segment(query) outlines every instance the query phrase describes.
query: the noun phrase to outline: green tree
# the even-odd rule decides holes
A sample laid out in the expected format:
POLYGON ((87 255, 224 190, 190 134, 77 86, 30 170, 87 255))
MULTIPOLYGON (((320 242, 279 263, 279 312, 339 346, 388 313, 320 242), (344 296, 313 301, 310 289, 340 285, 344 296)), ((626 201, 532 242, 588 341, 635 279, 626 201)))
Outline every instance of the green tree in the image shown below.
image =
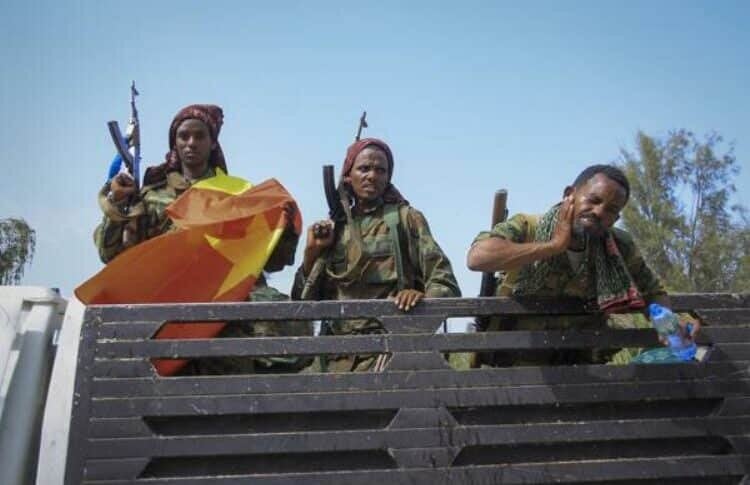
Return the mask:
POLYGON ((36 237, 35 231, 22 219, 7 218, 0 221, 0 285, 18 284, 20 282, 25 266, 31 263, 35 249, 36 237))
POLYGON ((622 215, 623 225, 633 235, 650 266, 660 275, 670 289, 678 291, 750 291, 750 261, 748 257, 750 246, 750 224, 744 207, 730 204, 730 197, 736 189, 732 181, 739 171, 731 144, 722 152, 723 138, 714 132, 699 139, 690 131, 680 130, 671 133, 664 139, 657 139, 641 132, 637 134, 635 152, 621 150, 621 164, 631 183, 631 198, 622 215))

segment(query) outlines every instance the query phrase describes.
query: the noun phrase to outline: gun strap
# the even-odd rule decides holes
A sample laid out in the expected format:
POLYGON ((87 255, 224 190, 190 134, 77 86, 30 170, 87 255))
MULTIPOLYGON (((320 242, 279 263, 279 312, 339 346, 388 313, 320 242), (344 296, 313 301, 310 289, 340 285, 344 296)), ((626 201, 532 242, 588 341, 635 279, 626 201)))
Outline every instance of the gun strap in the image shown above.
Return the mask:
POLYGON ((314 263, 309 275, 307 277, 300 295, 300 300, 310 300, 314 299, 314 290, 321 276, 328 264, 330 258, 328 252, 326 254, 319 256, 314 263))
POLYGON ((406 287, 404 274, 403 259, 399 235, 399 226, 400 222, 399 207, 397 204, 386 204, 384 208, 384 220, 389 231, 391 238, 394 252, 396 269, 398 278, 398 291, 402 290, 406 287))
MULTIPOLYGON (((323 272, 332 280, 344 285, 349 285, 360 280, 369 261, 365 254, 360 225, 354 221, 351 211, 351 199, 341 183, 338 188, 339 197, 346 219, 346 225, 349 230, 349 240, 347 246, 347 269, 340 273, 333 272, 330 266, 331 253, 330 249, 316 260, 303 288, 301 298, 306 299, 311 295, 312 289, 323 272)), ((400 233, 399 228, 400 222, 399 206, 395 204, 385 204, 384 209, 384 221, 389 230, 394 253, 396 270, 398 279, 398 291, 406 288, 402 249, 400 242, 400 233)))
MULTIPOLYGON (((339 193, 343 209, 345 213, 350 238, 346 247, 347 255, 346 261, 351 263, 347 265, 347 269, 341 273, 334 273, 328 264, 325 265, 326 269, 326 275, 333 280, 343 285, 349 285, 361 279, 365 267, 368 261, 364 256, 364 252, 361 232, 359 224, 354 222, 351 212, 351 201, 345 189, 340 184, 339 193)), ((330 258, 330 251, 327 257, 330 258)))
POLYGON ((138 218, 134 218, 124 224, 122 236, 123 247, 128 248, 133 246, 137 244, 143 240, 143 239, 139 233, 139 229, 138 218))

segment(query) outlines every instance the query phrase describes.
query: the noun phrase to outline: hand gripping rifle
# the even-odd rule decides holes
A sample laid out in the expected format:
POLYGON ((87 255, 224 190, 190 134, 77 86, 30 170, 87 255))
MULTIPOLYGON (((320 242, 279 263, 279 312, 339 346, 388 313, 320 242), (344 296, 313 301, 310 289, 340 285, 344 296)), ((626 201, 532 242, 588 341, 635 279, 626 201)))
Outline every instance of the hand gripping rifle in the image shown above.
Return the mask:
POLYGON ((136 89, 134 80, 131 85, 130 101, 131 109, 131 114, 127 130, 124 137, 116 120, 107 122, 110 135, 116 148, 121 163, 117 164, 117 156, 113 162, 109 175, 110 179, 122 170, 121 164, 124 164, 126 170, 133 178, 137 189, 139 188, 140 180, 140 173, 139 173, 141 158, 140 134, 138 112, 136 107, 135 98, 139 93, 136 89))
MULTIPOLYGON (((492 221, 492 229, 497 224, 506 220, 508 214, 507 203, 507 190, 502 189, 495 192, 493 202, 492 221)), ((489 297, 494 296, 498 282, 495 273, 483 272, 479 296, 482 297, 489 297)), ((488 323, 488 317, 477 317, 476 324, 478 330, 485 330, 488 323)))

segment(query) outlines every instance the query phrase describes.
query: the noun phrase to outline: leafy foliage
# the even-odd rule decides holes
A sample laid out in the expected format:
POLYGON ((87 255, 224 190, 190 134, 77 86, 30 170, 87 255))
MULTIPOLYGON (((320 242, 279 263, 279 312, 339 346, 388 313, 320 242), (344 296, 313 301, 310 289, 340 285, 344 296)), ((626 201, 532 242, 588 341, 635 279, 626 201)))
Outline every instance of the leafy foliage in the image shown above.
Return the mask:
POLYGON ((35 231, 22 219, 7 218, 0 221, 0 285, 18 284, 20 282, 25 266, 31 263, 35 249, 36 237, 35 231))
POLYGON ((732 181, 739 171, 731 144, 724 153, 718 153, 724 139, 714 132, 700 140, 690 131, 680 130, 671 133, 662 141, 641 132, 637 134, 635 153, 621 150, 621 164, 631 184, 631 198, 622 215, 624 226, 633 235, 650 266, 665 282, 669 289, 679 291, 749 291, 750 287, 750 227, 745 207, 730 205, 730 197, 736 189, 732 181))

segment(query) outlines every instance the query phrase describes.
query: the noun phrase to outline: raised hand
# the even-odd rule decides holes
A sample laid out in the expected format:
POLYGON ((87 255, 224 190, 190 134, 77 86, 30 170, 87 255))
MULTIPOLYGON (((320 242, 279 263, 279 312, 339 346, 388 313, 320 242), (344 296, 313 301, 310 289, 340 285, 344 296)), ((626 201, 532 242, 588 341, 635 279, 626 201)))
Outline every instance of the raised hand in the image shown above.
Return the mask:
POLYGON ((323 220, 315 223, 308 227, 306 245, 304 253, 303 268, 304 273, 308 275, 315 261, 325 249, 331 246, 334 241, 334 223, 330 220, 323 220))
POLYGON ((558 253, 561 253, 568 249, 572 239, 573 231, 574 207, 574 198, 572 194, 564 197, 558 215, 558 220, 551 238, 551 242, 558 253))
POLYGON ((131 196, 136 190, 135 182, 132 176, 124 172, 121 172, 112 179, 110 185, 110 196, 112 201, 119 202, 131 196))

